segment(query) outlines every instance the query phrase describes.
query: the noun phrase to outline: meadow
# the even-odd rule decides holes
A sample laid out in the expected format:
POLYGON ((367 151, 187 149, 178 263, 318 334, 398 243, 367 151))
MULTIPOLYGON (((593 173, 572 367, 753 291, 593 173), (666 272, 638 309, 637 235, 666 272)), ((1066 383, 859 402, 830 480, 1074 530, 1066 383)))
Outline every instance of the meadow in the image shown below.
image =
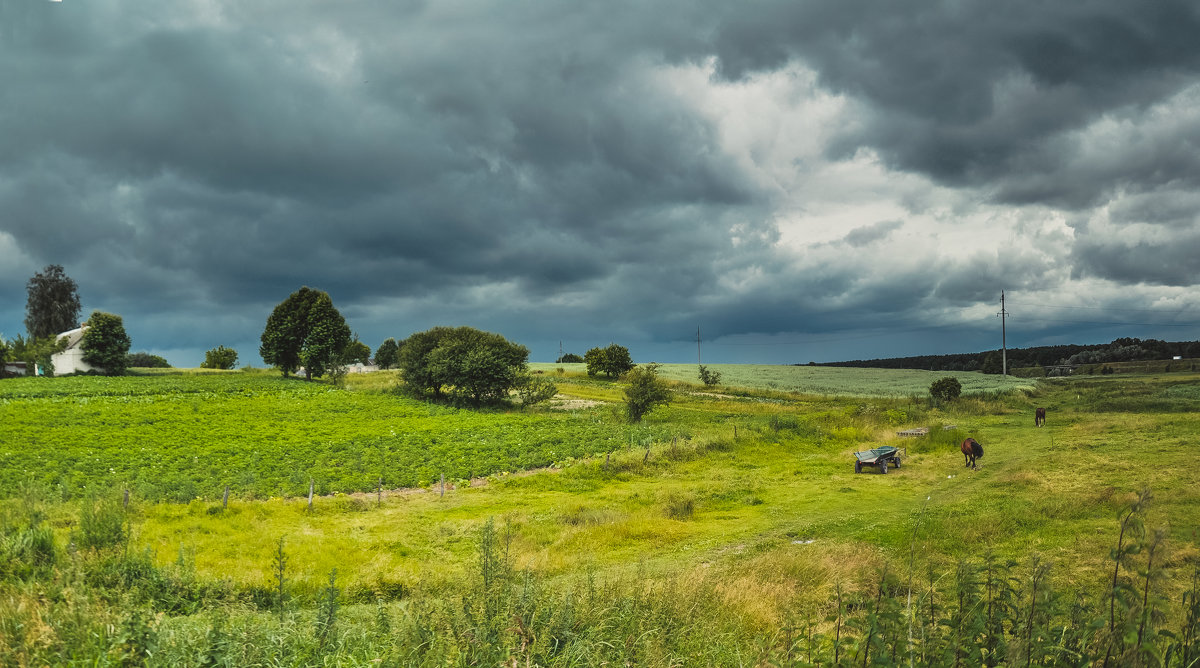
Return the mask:
MULTIPOLYGON (((784 365, 710 364, 706 368, 721 374, 721 386, 818 395, 871 397, 894 397, 925 396, 932 382, 951 375, 959 380, 965 395, 1030 390, 1034 387, 1030 379, 968 372, 905 370, 784 365)), ((659 371, 660 377, 684 383, 699 383, 696 364, 661 364, 659 371)), ((560 368, 579 375, 586 372, 586 364, 531 364, 535 371, 551 373, 560 368)))
POLYGON ((1187 457, 1200 425, 1200 376, 1191 373, 1050 379, 1004 391, 980 376, 975 393, 938 405, 908 377, 910 391, 865 392, 862 374, 828 394, 746 368, 747 387, 726 376, 717 390, 677 380, 675 400, 634 427, 620 420, 621 384, 552 365, 539 371, 555 379, 564 398, 589 401, 587 408, 465 411, 413 401, 394 392, 392 373, 351 378, 346 389, 256 374, 54 379, 0 383, 4 495, 0 523, 0 658, 0 665, 602 665, 1189 665, 1198 616, 1200 474, 1187 457), (906 448, 905 465, 886 474, 853 472, 853 451, 885 444, 906 448), (979 470, 966 470, 956 445, 969 434, 986 446, 979 470), (436 475, 459 460, 472 462, 443 494, 436 475), (306 505, 307 478, 323 480, 327 494, 306 505), (226 507, 216 490, 243 475, 226 507), (1033 407, 1048 408, 1048 426, 1033 427, 1033 407), (927 436, 907 438, 896 433, 918 425, 931 428, 927 436), (133 489, 128 509, 120 504, 122 488, 133 489), (376 470, 392 476, 381 493, 376 470))

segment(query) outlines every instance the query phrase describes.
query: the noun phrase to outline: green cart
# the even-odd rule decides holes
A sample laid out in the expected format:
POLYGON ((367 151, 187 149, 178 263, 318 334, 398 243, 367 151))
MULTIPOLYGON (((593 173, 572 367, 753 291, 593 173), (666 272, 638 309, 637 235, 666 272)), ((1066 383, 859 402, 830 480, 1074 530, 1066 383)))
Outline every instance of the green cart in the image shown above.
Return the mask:
POLYGON ((886 474, 890 465, 900 469, 902 460, 906 455, 906 451, 890 446, 885 446, 878 448, 854 453, 856 460, 854 465, 855 473, 861 473, 864 466, 876 466, 881 474, 886 474))

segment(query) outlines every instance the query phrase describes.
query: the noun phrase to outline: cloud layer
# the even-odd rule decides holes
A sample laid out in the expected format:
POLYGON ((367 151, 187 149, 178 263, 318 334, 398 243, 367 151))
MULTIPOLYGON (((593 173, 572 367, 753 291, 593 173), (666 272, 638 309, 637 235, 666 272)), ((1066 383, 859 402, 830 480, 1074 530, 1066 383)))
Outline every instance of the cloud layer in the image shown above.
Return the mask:
POLYGON ((441 324, 478 326, 528 344, 538 359, 620 340, 643 359, 689 360, 699 326, 715 361, 808 361, 995 348, 1000 290, 1013 297, 1012 345, 1116 337, 1200 338, 1200 273, 1200 16, 1193 4, 920 2, 604 3, 460 2, 71 2, 0 3, 0 332, 20 333, 26 280, 46 264, 60 263, 79 284, 85 307, 122 313, 138 348, 164 353, 177 365, 195 365, 216 344, 239 346, 243 362, 255 362, 258 335, 271 308, 303 284, 326 290, 368 344, 441 324))

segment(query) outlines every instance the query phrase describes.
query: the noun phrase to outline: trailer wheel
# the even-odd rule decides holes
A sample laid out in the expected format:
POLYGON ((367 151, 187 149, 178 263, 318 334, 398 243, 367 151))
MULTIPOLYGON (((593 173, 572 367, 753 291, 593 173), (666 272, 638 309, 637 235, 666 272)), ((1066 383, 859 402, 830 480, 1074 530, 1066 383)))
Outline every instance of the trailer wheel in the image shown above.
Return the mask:
POLYGON ((900 458, 897 457, 892 460, 894 465, 897 469, 901 467, 901 462, 900 458))
POLYGON ((856 461, 854 465, 855 472, 856 474, 860 474, 862 469, 862 462, 860 461, 856 461))
POLYGON ((887 460, 885 459, 881 459, 879 465, 879 470, 881 474, 886 474, 888 469, 887 460))

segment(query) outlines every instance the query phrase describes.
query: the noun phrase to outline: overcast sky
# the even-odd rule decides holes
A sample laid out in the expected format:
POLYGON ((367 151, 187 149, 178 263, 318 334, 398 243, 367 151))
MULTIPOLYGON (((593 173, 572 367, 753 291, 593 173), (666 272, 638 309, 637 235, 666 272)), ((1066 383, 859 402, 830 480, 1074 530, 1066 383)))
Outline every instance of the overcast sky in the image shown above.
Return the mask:
POLYGON ((804 362, 991 350, 1001 344, 1000 294, 1006 290, 1008 347, 1108 341, 1120 336, 1189 341, 1200 338, 1200 17, 1196 2, 925 0, 638 1, 308 0, 0 0, 0 334, 22 335, 27 280, 48 264, 61 264, 78 285, 83 308, 121 314, 136 350, 161 354, 177 366, 198 366, 207 348, 233 346, 244 363, 260 364, 259 337, 271 309, 303 284, 327 291, 360 338, 371 346, 438 325, 466 325, 500 333, 531 348, 531 362, 618 341, 640 361, 694 361, 699 327, 705 362, 804 362))

